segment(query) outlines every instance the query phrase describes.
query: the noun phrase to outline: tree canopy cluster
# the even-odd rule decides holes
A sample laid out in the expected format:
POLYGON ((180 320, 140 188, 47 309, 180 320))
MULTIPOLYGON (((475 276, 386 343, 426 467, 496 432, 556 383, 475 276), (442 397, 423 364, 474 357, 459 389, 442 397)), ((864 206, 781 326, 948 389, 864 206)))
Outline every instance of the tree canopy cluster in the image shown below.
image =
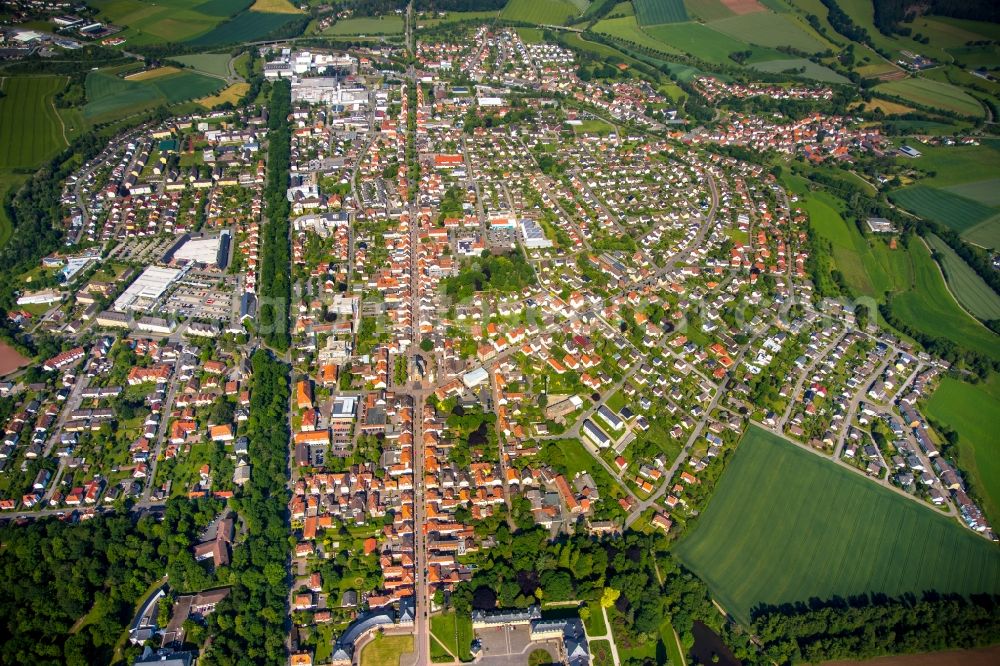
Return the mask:
POLYGON ((289 396, 288 368, 265 351, 259 349, 252 358, 253 380, 250 415, 248 422, 251 479, 240 496, 231 501, 245 521, 248 529, 247 539, 234 549, 231 564, 233 584, 232 592, 209 617, 209 633, 214 637, 211 647, 199 662, 205 666, 235 663, 284 664, 288 591, 287 563, 290 549, 285 515, 289 494, 287 487, 287 458, 289 434, 286 414, 289 396))
POLYGON ((1000 599, 989 596, 968 599, 957 596, 930 596, 921 599, 871 599, 864 597, 848 600, 836 600, 811 607, 800 604, 758 610, 751 629, 761 643, 762 653, 755 661, 776 664, 817 663, 841 659, 868 659, 879 655, 936 651, 951 648, 974 648, 996 643, 1000 636, 1000 599))
POLYGON ((535 283, 535 277, 531 266, 520 252, 513 252, 506 255, 486 255, 464 266, 458 275, 442 279, 442 285, 447 295, 457 300, 469 299, 477 291, 490 290, 504 292, 513 292, 535 283))
POLYGON ((288 314, 290 299, 290 247, 288 233, 288 221, 290 206, 286 196, 290 163, 290 131, 288 121, 290 109, 290 83, 285 80, 273 82, 270 94, 268 144, 268 174, 265 190, 265 209, 266 221, 262 230, 260 281, 258 288, 260 299, 258 316, 262 335, 269 345, 283 351, 289 347, 290 341, 288 314))
MULTIPOLYGON (((10 524, 0 529, 0 585, 4 591, 0 598, 0 664, 57 663, 82 666, 97 663, 112 663, 116 644, 132 619, 138 601, 169 571, 171 585, 183 591, 193 591, 187 584, 215 582, 193 559, 191 548, 201 530, 214 518, 222 505, 214 500, 191 501, 185 498, 168 501, 162 522, 148 515, 138 520, 129 515, 99 516, 77 524, 50 518, 24 525, 10 524), (192 566, 199 570, 190 576, 192 566)), ((123 663, 138 655, 135 647, 120 655, 123 663)))

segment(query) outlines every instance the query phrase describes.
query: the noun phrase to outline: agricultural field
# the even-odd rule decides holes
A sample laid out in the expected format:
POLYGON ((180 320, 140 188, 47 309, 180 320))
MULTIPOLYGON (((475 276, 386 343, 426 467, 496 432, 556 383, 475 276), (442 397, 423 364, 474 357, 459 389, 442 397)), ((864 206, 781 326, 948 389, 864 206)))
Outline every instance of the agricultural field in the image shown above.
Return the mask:
POLYGON ((798 76, 804 77, 818 81, 828 83, 847 84, 850 80, 827 67, 803 58, 794 58, 779 60, 769 60, 761 62, 751 62, 750 67, 760 71, 772 73, 781 73, 791 70, 796 72, 798 76))
POLYGON ((118 35, 125 38, 127 43, 143 45, 159 43, 187 41, 210 31, 228 18, 245 10, 250 4, 249 0, 177 0, 168 3, 150 3, 137 0, 96 0, 92 4, 99 12, 99 17, 105 21, 128 28, 118 35))
POLYGON ((809 53, 819 52, 829 48, 829 43, 805 24, 798 21, 794 16, 787 14, 778 14, 768 11, 763 11, 710 22, 709 27, 747 43, 770 47, 787 46, 809 53))
POLYGON ((1000 374, 993 373, 987 381, 974 384, 964 382, 949 376, 943 378, 939 386, 923 407, 929 418, 959 432, 958 462, 976 494, 982 501, 982 506, 989 520, 995 525, 1000 519, 1000 441, 996 436, 995 415, 1000 413, 1000 374))
POLYGON ((608 19, 603 19, 595 24, 593 28, 595 32, 603 34, 659 52, 670 54, 676 54, 681 52, 648 35, 638 24, 634 15, 608 19))
POLYGON ((946 275, 946 282, 951 292, 962 306, 966 310, 977 318, 986 321, 993 319, 1000 319, 1000 297, 950 246, 937 236, 931 234, 926 239, 932 250, 939 254, 942 267, 946 275))
POLYGON ((404 29, 404 22, 402 17, 395 15, 388 15, 380 17, 356 17, 337 22, 321 33, 327 35, 371 35, 402 34, 404 29))
POLYGON ((689 16, 701 19, 707 22, 723 19, 735 16, 734 12, 721 0, 685 0, 684 4, 689 16))
POLYGON ((580 10, 571 2, 567 0, 549 0, 542 2, 535 0, 510 0, 500 13, 500 18, 508 20, 529 22, 528 23, 557 25, 565 23, 569 18, 580 14, 580 10))
POLYGON ((947 226, 961 233, 994 216, 998 211, 971 199, 966 198, 945 190, 922 185, 916 185, 891 192, 890 197, 893 201, 920 216, 947 226))
POLYGON ((412 635, 385 635, 377 634, 375 638, 363 647, 360 656, 360 666, 397 666, 402 656, 414 651, 414 640, 412 635))
POLYGON ((140 71, 133 74, 126 75, 124 79, 128 81, 147 81, 166 76, 179 73, 182 69, 171 66, 165 66, 147 70, 140 71))
POLYGON ((109 121, 165 104, 172 104, 186 100, 203 98, 215 93, 225 85, 221 80, 194 72, 184 71, 143 81, 133 81, 125 80, 108 71, 94 71, 87 76, 86 87, 88 102, 82 109, 83 119, 92 124, 109 121))
POLYGON ((689 535, 673 551, 689 569, 707 583, 717 601, 740 621, 747 622, 755 606, 878 593, 895 597, 929 591, 964 594, 1000 592, 1000 549, 929 507, 894 493, 853 472, 762 429, 750 427, 719 482, 717 490, 689 535))
POLYGON ((65 77, 33 76, 29 77, 0 77, 0 89, 4 94, 0 101, 0 168, 21 167, 32 167, 53 156, 66 145, 60 119, 53 105, 53 97, 66 83, 65 77))
POLYGON ((301 10, 287 0, 255 0, 253 4, 250 8, 253 11, 263 13, 275 13, 302 14, 301 10))
POLYGON ((434 16, 430 18, 421 18, 416 20, 416 27, 419 29, 428 28, 450 23, 454 23, 464 21, 490 21, 498 17, 500 11, 472 11, 468 12, 454 11, 449 11, 442 17, 434 16))
POLYGON ((1000 178, 989 179, 970 182, 943 188, 949 192, 970 199, 987 206, 1000 206, 1000 178))
POLYGON ((979 102, 959 88, 947 83, 921 78, 909 78, 904 80, 891 81, 877 85, 873 91, 902 98, 922 106, 950 111, 971 117, 979 118, 983 116, 984 110, 979 102))
POLYGON ((983 180, 984 175, 1000 173, 1000 142, 994 139, 983 139, 979 146, 935 146, 911 140, 906 143, 916 148, 922 153, 921 157, 914 159, 899 156, 896 160, 897 164, 915 167, 926 172, 934 172, 931 176, 921 181, 922 184, 938 187, 946 187, 983 180))
POLYGON ((635 13, 639 24, 644 25, 642 26, 684 22, 688 20, 683 0, 634 0, 635 13))
MULTIPOLYGON (((0 169, 0 203, 4 200, 10 190, 16 190, 27 179, 26 175, 12 173, 8 170, 0 169)), ((7 243, 12 233, 11 221, 8 218, 4 207, 0 204, 0 249, 7 243)))
POLYGON ((208 108, 211 108, 218 104, 230 103, 234 105, 246 94, 250 87, 250 84, 245 82, 237 82, 224 89, 216 94, 198 99, 198 103, 208 108))
POLYGON ((172 59, 190 67, 195 70, 202 73, 223 78, 228 77, 229 73, 228 64, 231 57, 228 53, 211 54, 207 53, 205 54, 195 54, 191 55, 177 56, 172 59))
POLYGON ((189 41, 190 45, 198 47, 210 47, 247 42, 263 39, 278 29, 299 18, 299 14, 287 13, 268 13, 253 11, 247 11, 203 34, 189 41))
POLYGON ((749 50, 753 52, 751 60, 769 60, 787 59, 786 55, 775 50, 763 47, 751 47, 746 43, 697 23, 680 23, 659 25, 646 28, 645 31, 654 38, 666 44, 710 63, 735 65, 735 63, 728 57, 730 53, 749 50))
POLYGON ((961 309, 947 288, 939 268, 922 242, 914 240, 909 243, 909 255, 913 265, 914 281, 911 289, 893 297, 891 304, 893 313, 913 328, 933 336, 950 340, 963 347, 977 351, 994 359, 1000 359, 1000 336, 992 332, 961 309))
POLYGON ((820 238, 829 242, 832 249, 833 267, 840 271, 852 292, 860 296, 866 296, 882 301, 886 291, 901 291, 909 288, 912 281, 912 270, 906 250, 902 248, 892 251, 882 239, 866 239, 853 223, 843 219, 838 211, 839 202, 828 194, 818 192, 807 195, 803 205, 810 217, 810 225, 820 238))

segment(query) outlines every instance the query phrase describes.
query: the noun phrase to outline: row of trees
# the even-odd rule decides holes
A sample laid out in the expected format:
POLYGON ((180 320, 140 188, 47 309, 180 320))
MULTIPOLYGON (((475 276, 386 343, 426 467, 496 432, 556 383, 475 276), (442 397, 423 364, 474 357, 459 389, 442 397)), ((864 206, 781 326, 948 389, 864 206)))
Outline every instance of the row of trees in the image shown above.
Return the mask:
POLYGON ((759 641, 762 653, 755 661, 776 664, 817 663, 841 659, 865 659, 888 654, 926 652, 954 648, 972 648, 994 644, 1000 636, 1000 599, 989 595, 968 599, 963 597, 929 595, 920 600, 913 598, 893 599, 861 597, 850 601, 839 599, 810 607, 800 604, 758 610, 752 625, 753 633, 759 641))
POLYGON ((270 91, 268 145, 268 175, 265 191, 265 209, 266 221, 262 228, 261 259, 258 293, 260 297, 259 317, 260 331, 267 343, 276 349, 283 351, 288 349, 290 342, 288 316, 288 309, 290 301, 290 246, 288 234, 288 222, 290 207, 286 194, 290 164, 290 131, 288 123, 290 108, 290 83, 284 79, 273 83, 270 91))
POLYGON ((232 591, 209 618, 209 632, 213 637, 212 645, 199 662, 206 666, 235 663, 284 664, 288 589, 287 563, 290 549, 285 515, 289 495, 287 487, 287 453, 289 437, 287 410, 289 395, 288 368, 263 349, 256 351, 252 358, 253 383, 248 424, 251 479, 243 493, 231 502, 248 525, 247 538, 234 549, 231 566, 233 583, 232 591))

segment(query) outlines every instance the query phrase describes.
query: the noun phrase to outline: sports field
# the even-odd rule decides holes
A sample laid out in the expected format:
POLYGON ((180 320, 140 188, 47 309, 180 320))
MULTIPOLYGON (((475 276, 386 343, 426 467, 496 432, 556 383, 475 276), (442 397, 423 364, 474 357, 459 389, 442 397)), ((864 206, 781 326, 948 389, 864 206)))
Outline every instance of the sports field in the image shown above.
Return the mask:
POLYGON ((547 0, 543 3, 536 0, 510 0, 500 13, 500 19, 529 22, 528 23, 557 25, 562 24, 569 18, 580 14, 578 8, 572 3, 567 0, 547 0))
POLYGON ((894 313, 913 328, 933 336, 951 340, 960 346, 975 350, 1000 361, 1000 337, 964 312, 958 305, 947 289, 938 266, 922 242, 910 242, 909 253, 914 269, 914 282, 911 289, 894 297, 891 306, 894 313))
POLYGON ((359 17, 338 21, 322 33, 329 35, 370 35, 393 34, 402 34, 404 27, 404 22, 402 17, 394 15, 379 17, 359 17))
POLYGON ((229 73, 228 64, 231 57, 228 53, 212 54, 205 53, 172 57, 172 59, 189 66, 195 70, 207 74, 225 78, 229 73))
POLYGON ((772 47, 787 46, 810 53, 826 50, 830 46, 825 40, 806 25, 798 22, 791 14, 778 14, 768 11, 764 11, 713 21, 707 24, 713 29, 748 43, 772 47))
POLYGON ((635 13, 639 23, 644 26, 649 25, 684 22, 688 20, 683 0, 632 0, 635 8, 635 13))
POLYGON ((926 239, 931 248, 940 255, 949 289, 963 307, 972 314, 982 320, 1000 319, 1000 297, 946 242, 931 233, 926 239))
POLYGON ((845 468, 756 427, 751 426, 719 482, 717 490, 689 536, 674 548, 681 561, 707 583, 714 597, 741 622, 748 622, 752 609, 760 604, 777 604, 869 593, 882 593, 892 596, 929 591, 966 594, 1000 592, 1000 547, 972 533, 930 507, 901 496, 845 468))
POLYGON ((53 96, 67 83, 64 77, 46 76, 0 77, 0 89, 5 94, 0 100, 0 168, 11 167, 33 167, 55 154, 66 145, 63 135, 61 122, 53 105, 53 96))
POLYGON ((984 116, 984 109, 978 101, 956 86, 946 83, 920 78, 911 78, 878 84, 874 91, 899 97, 917 104, 932 108, 936 108, 961 114, 966 116, 978 118, 984 116))
POLYGON ((95 71, 87 75, 86 84, 88 102, 82 109, 84 119, 93 124, 113 120, 164 104, 171 104, 186 100, 202 98, 213 94, 225 85, 220 79, 193 72, 185 71, 144 81, 128 81, 106 71, 95 71))
POLYGON ((1000 440, 996 433, 996 415, 1000 413, 1000 374, 993 373, 986 382, 971 384, 946 376, 924 407, 927 417, 957 431, 959 435, 959 463, 962 470, 969 476, 972 485, 981 500, 988 519, 995 524, 1000 520, 1000 440))
POLYGON ((891 192, 890 197, 893 201, 920 216, 947 226, 961 233, 998 213, 995 209, 945 190, 921 185, 916 185, 891 192))

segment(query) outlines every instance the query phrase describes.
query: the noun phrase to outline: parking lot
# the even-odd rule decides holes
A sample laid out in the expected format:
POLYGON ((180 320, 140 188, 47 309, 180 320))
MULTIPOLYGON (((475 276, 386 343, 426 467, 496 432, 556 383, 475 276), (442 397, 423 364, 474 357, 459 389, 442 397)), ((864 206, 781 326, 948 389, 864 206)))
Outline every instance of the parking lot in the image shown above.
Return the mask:
POLYGON ((526 666, 531 652, 537 649, 546 649, 552 658, 552 663, 558 663, 558 650, 554 643, 549 641, 541 642, 532 642, 530 638, 530 629, 527 625, 515 626, 506 625, 501 627, 493 627, 477 630, 476 635, 480 640, 482 648, 478 663, 487 666, 526 666))

